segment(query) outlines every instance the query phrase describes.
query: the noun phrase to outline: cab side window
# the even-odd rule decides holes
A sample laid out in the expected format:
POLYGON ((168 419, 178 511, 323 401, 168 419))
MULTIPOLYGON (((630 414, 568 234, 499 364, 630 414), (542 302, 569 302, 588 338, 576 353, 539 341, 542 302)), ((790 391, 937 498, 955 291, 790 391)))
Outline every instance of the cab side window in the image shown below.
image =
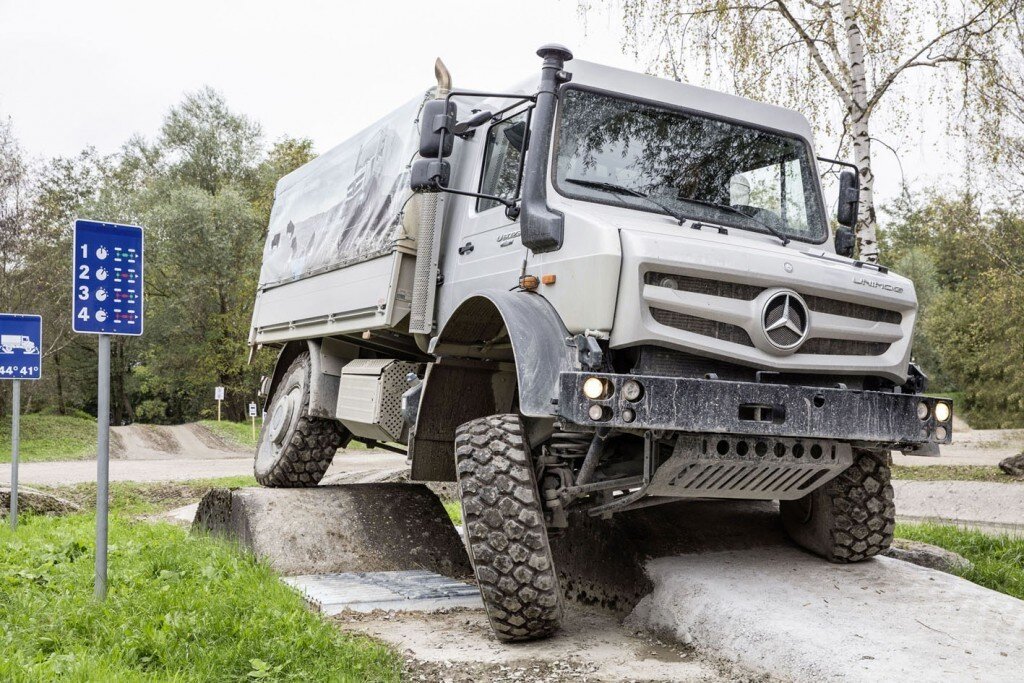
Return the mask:
MULTIPOLYGON (((497 196, 507 199, 513 199, 516 193, 518 171, 526 130, 526 113, 522 112, 493 125, 488 129, 485 145, 484 162, 481 176, 480 193, 497 196)), ((497 201, 489 199, 477 199, 477 211, 482 212, 502 205, 497 201)))

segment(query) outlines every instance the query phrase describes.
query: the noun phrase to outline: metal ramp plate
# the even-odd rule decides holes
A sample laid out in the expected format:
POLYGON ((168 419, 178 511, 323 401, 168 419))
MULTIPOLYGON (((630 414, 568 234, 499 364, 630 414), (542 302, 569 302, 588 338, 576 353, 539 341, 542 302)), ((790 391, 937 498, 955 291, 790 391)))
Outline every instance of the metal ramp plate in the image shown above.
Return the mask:
POLYGON ((432 612, 450 608, 483 608, 478 587, 430 571, 410 570, 404 571, 338 573, 283 577, 283 581, 300 591, 307 600, 327 616, 335 615, 347 610, 366 612, 378 610, 432 612))

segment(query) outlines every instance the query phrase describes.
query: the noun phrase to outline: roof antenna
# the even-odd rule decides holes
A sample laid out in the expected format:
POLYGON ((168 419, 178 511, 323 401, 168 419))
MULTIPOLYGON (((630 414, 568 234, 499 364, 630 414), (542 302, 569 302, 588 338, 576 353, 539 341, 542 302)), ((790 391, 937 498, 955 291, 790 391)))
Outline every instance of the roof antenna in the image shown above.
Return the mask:
POLYGON ((452 89, 452 81, 450 72, 441 59, 437 58, 434 65, 434 70, 437 81, 437 86, 436 99, 444 99, 452 89))

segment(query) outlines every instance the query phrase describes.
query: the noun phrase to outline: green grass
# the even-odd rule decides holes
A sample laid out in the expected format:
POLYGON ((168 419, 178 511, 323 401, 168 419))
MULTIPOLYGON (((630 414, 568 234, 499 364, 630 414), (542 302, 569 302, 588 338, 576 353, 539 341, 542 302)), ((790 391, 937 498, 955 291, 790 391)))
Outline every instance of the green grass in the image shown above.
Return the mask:
MULTIPOLYGON (((232 443, 249 448, 255 447, 257 441, 253 439, 251 422, 237 422, 209 420, 203 420, 198 423, 205 427, 218 436, 232 443)), ((353 440, 346 446, 346 450, 366 450, 366 445, 353 440)), ((256 430, 257 438, 262 424, 261 419, 256 420, 256 430)))
POLYGON ((93 518, 81 514, 62 518, 26 516, 16 533, 0 529, 0 650, 0 681, 244 681, 258 679, 309 681, 386 681, 399 679, 400 661, 393 651, 369 639, 345 634, 306 608, 300 597, 279 581, 270 569, 225 542, 207 537, 194 537, 171 525, 131 522, 121 515, 111 518, 110 593, 105 604, 93 600, 93 518))
MULTIPOLYGON (((251 421, 239 422, 208 420, 203 420, 198 423, 218 436, 231 443, 246 447, 254 447, 256 443, 253 434, 251 421)), ((257 438, 263 422, 259 417, 256 421, 256 432, 257 438)))
MULTIPOLYGON (((97 428, 95 419, 79 416, 69 416, 34 414, 21 415, 20 461, 25 462, 85 459, 95 457, 97 428)), ((0 462, 10 462, 11 452, 11 428, 10 417, 0 420, 0 462)))
POLYGON ((462 511, 460 502, 455 500, 443 500, 443 506, 454 525, 462 525, 462 511))
POLYGON ((942 465, 910 466, 892 465, 892 476, 897 479, 920 480, 936 480, 979 481, 1009 483, 1024 482, 1024 477, 1013 477, 1003 472, 996 466, 962 465, 942 465))
MULTIPOLYGON (((111 482, 110 487, 110 508, 126 515, 134 516, 155 514, 194 503, 200 500, 210 488, 234 488, 257 485, 253 476, 235 476, 210 479, 201 479, 178 482, 146 483, 132 482, 111 482)), ((96 496, 96 483, 82 483, 73 485, 51 486, 41 486, 35 487, 74 502, 86 509, 91 509, 95 506, 96 496)))
POLYGON ((1024 538, 1005 535, 992 535, 946 525, 928 524, 898 524, 895 532, 897 537, 930 543, 958 553, 972 562, 973 568, 958 573, 961 577, 986 587, 1024 600, 1024 538))

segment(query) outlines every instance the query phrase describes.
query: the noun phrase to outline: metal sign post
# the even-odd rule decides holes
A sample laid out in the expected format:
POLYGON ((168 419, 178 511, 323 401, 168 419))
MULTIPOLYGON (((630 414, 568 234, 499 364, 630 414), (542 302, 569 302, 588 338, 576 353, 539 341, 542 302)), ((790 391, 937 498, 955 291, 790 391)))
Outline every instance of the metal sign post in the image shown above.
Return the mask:
POLYGON ((41 376, 42 321, 38 315, 0 314, 0 380, 12 380, 12 441, 11 464, 10 523, 11 530, 16 530, 18 518, 18 472, 20 453, 20 414, 21 380, 38 380, 41 376))
POLYGON ((216 386, 215 389, 215 399, 217 402, 217 421, 220 422, 221 420, 221 404, 225 397, 225 388, 222 386, 216 386))
POLYGON ((256 425, 255 427, 257 412, 257 405, 255 402, 251 402, 248 407, 249 416, 250 416, 252 424, 252 435, 254 442, 256 438, 256 425))
POLYGON ((73 307, 72 330, 77 333, 98 335, 97 452, 97 500, 95 597, 103 601, 107 593, 107 558, 109 494, 110 347, 112 335, 139 336, 143 330, 143 232, 141 227, 82 220, 77 220, 74 231, 73 307))

